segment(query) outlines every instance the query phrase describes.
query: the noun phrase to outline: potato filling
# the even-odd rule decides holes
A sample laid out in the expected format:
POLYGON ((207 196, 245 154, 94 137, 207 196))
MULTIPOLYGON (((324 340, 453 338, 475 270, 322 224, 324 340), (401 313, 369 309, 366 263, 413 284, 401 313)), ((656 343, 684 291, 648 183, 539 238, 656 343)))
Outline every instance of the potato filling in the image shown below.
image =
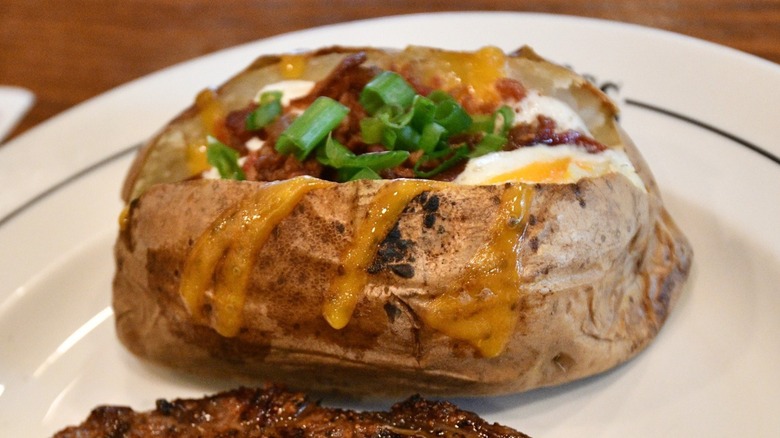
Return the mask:
POLYGON ((304 175, 340 182, 361 179, 417 178, 472 184, 487 184, 508 181, 569 183, 585 176, 599 176, 607 172, 620 172, 642 187, 623 151, 613 150, 595 139, 580 116, 563 101, 528 88, 518 80, 505 75, 506 58, 500 50, 489 47, 473 53, 443 52, 423 63, 412 60, 385 70, 366 65, 367 56, 360 52, 347 55, 331 73, 317 82, 300 79, 306 67, 302 57, 280 63, 284 80, 264 86, 245 108, 227 114, 218 122, 220 113, 205 91, 199 98, 204 128, 209 134, 207 154, 212 167, 201 175, 207 178, 230 178, 263 181, 282 180, 304 175), (536 151, 559 148, 570 157, 568 170, 560 171, 561 162, 539 166, 532 172, 512 172, 504 168, 504 179, 496 179, 495 170, 484 177, 475 177, 490 163, 506 160, 518 162, 512 170, 519 170, 536 157, 545 155, 536 151))

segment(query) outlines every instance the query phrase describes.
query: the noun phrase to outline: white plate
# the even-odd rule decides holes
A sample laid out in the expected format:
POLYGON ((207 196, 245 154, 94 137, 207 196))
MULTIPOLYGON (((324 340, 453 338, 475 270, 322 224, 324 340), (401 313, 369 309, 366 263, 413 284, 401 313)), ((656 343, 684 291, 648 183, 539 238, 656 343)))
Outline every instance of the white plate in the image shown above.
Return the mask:
POLYGON ((0 86, 0 144, 28 111, 35 100, 34 94, 30 91, 21 87, 9 86, 0 86))
POLYGON ((0 436, 43 436, 84 419, 94 405, 111 403, 151 410, 156 398, 194 396, 221 389, 219 383, 199 381, 140 364, 115 341, 110 306, 110 285, 113 272, 111 248, 120 209, 119 186, 131 158, 127 148, 147 137, 188 104, 199 89, 221 82, 260 54, 335 44, 401 46, 412 43, 467 49, 493 44, 508 50, 527 43, 549 58, 569 65, 605 86, 623 109, 622 120, 656 174, 669 209, 690 238, 696 253, 689 289, 655 342, 634 360, 603 375, 572 384, 514 396, 456 401, 464 407, 538 437, 777 436, 780 431, 780 371, 780 227, 780 145, 777 134, 780 67, 757 58, 690 38, 635 26, 570 17, 506 13, 460 13, 396 17, 318 28, 247 44, 179 65, 128 84, 78 106, 0 149, 0 436))

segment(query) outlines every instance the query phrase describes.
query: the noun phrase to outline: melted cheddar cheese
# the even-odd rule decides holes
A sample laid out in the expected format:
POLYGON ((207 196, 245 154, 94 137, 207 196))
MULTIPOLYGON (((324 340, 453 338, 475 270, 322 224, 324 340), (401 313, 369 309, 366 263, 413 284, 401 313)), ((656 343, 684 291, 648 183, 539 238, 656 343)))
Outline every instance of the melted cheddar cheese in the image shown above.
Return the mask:
POLYGON ((514 330, 518 314, 517 309, 521 286, 518 274, 517 252, 526 224, 527 212, 532 198, 532 189, 526 186, 510 185, 503 194, 497 220, 494 224, 490 239, 471 259, 460 281, 421 309, 421 319, 429 326, 452 338, 465 341, 476 347, 484 357, 494 357, 502 353, 514 330))
POLYGON ((379 190, 369 207, 366 215, 357 226, 350 246, 342 257, 341 272, 333 281, 323 307, 323 315, 330 325, 338 330, 345 327, 349 321, 360 296, 368 281, 367 270, 375 256, 379 245, 397 221, 406 206, 415 196, 440 184, 430 180, 407 180, 401 179, 389 183, 379 190))
POLYGON ((487 46, 473 53, 451 52, 442 52, 441 59, 448 64, 452 72, 451 80, 455 81, 457 85, 463 85, 472 93, 485 101, 495 101, 499 97, 494 85, 497 80, 505 77, 505 67, 506 60, 503 51, 495 47, 487 46))
POLYGON ((276 183, 269 183, 220 216, 195 243, 187 258, 180 286, 180 293, 189 312, 200 322, 208 321, 217 332, 226 337, 237 335, 241 327, 247 287, 257 253, 263 246, 274 227, 290 213, 304 195, 312 190, 329 186, 334 183, 307 177, 300 177, 276 183))
POLYGON ((282 55, 279 63, 279 67, 281 75, 284 79, 298 79, 305 73, 308 61, 308 56, 297 54, 285 54, 287 55, 282 55))
POLYGON ((506 76, 505 70, 506 56, 501 50, 495 47, 487 46, 475 52, 434 52, 427 58, 425 63, 407 66, 410 76, 422 78, 424 83, 432 84, 452 94, 461 101, 473 101, 477 107, 486 104, 495 104, 500 98, 495 86, 496 81, 506 76))
POLYGON ((211 89, 205 89, 197 95, 195 104, 199 112, 199 117, 206 133, 210 134, 219 139, 224 139, 226 136, 224 122, 226 116, 226 112, 222 104, 219 100, 216 91, 211 89))
POLYGON ((206 140, 204 137, 203 141, 188 144, 185 150, 187 167, 191 175, 196 175, 205 172, 212 168, 210 163, 208 161, 206 152, 207 150, 206 140))
MULTIPOLYGON (((329 187, 334 183, 307 177, 300 177, 280 182, 267 184, 219 216, 195 242, 186 261, 180 285, 180 293, 187 309, 197 322, 209 325, 220 334, 227 337, 237 336, 241 329, 247 288, 257 255, 276 225, 289 215, 305 194, 315 189, 329 187)), ((515 326, 520 286, 517 271, 517 251, 525 226, 526 212, 533 190, 523 185, 510 185, 505 190, 489 241, 475 254, 455 287, 449 288, 420 309, 420 317, 430 327, 450 337, 470 343, 485 357, 494 357, 502 352, 515 326)), ((364 290, 370 280, 368 270, 374 259, 379 246, 396 223, 409 202, 424 191, 436 190, 446 183, 427 180, 401 180, 389 182, 373 195, 364 215, 357 222, 352 241, 342 255, 339 271, 328 288, 323 304, 323 316, 334 329, 341 329, 347 325, 364 290)))

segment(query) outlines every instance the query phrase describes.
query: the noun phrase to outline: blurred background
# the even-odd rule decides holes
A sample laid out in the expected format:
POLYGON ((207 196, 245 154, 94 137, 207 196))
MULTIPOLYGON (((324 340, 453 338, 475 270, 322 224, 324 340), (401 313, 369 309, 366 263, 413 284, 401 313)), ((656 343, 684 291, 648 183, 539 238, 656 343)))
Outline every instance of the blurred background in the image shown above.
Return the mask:
POLYGON ((171 65, 227 47, 292 31, 330 24, 384 16, 439 11, 518 11, 561 14, 613 20, 668 30, 706 40, 740 50, 780 64, 780 0, 594 0, 584 1, 558 0, 440 0, 423 2, 418 0, 188 0, 127 0, 119 2, 100 0, 45 1, 39 0, 0 0, 0 84, 18 86, 31 90, 36 99, 29 112, 11 133, 12 137, 81 102, 119 85, 171 65))

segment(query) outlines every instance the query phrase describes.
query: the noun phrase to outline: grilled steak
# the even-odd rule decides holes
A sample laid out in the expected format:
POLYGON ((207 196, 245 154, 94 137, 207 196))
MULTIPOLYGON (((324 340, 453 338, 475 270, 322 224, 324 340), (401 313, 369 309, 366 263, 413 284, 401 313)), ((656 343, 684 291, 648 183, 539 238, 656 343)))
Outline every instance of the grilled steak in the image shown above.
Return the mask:
POLYGON ((395 405, 387 412, 361 412, 323 407, 302 393, 290 392, 278 386, 268 386, 262 389, 241 388, 198 399, 158 400, 154 411, 138 413, 127 407, 103 406, 95 408, 85 422, 80 425, 67 428, 57 433, 55 438, 76 437, 216 437, 365 437, 387 438, 394 437, 528 437, 526 435, 504 426, 488 423, 473 413, 461 410, 449 402, 431 401, 415 396, 395 405))

